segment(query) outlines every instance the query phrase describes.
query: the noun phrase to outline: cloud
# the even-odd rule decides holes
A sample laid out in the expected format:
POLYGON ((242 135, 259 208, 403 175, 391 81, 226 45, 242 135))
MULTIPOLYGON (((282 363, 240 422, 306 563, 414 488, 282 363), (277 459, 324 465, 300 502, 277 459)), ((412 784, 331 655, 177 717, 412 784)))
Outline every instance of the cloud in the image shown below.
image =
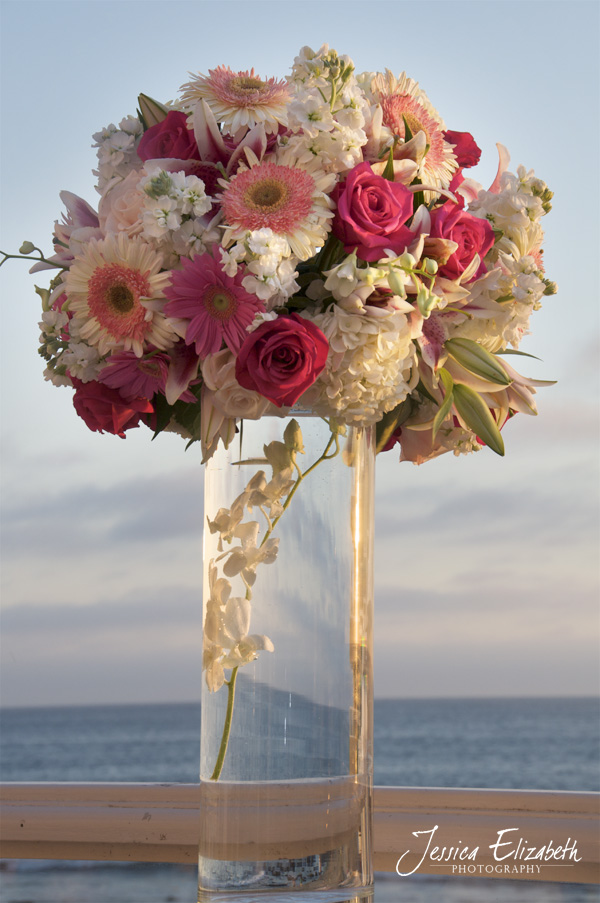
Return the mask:
POLYGON ((52 487, 39 499, 22 501, 4 509, 3 528, 3 546, 5 556, 55 556, 68 548, 70 558, 80 551, 116 549, 126 544, 155 543, 200 534, 203 521, 203 481, 200 469, 196 480, 190 484, 190 474, 152 475, 124 481, 108 487, 87 482, 67 489, 52 487))
POLYGON ((201 636, 202 606, 200 593, 189 587, 178 585, 164 585, 155 589, 154 594, 128 593, 118 598, 107 598, 90 605, 35 604, 14 606, 4 612, 2 620, 2 689, 4 705, 23 705, 68 704, 116 701, 141 701, 184 700, 199 698, 201 682, 201 636))
POLYGON ((87 605, 71 605, 51 603, 35 603, 16 605, 5 609, 2 615, 3 632, 6 636, 22 633, 30 637, 38 634, 67 633, 76 634, 102 630, 119 632, 125 630, 137 631, 141 628, 189 626, 195 622, 201 622, 202 593, 189 586, 175 584, 158 587, 150 594, 137 591, 127 593, 119 598, 104 598, 87 605))

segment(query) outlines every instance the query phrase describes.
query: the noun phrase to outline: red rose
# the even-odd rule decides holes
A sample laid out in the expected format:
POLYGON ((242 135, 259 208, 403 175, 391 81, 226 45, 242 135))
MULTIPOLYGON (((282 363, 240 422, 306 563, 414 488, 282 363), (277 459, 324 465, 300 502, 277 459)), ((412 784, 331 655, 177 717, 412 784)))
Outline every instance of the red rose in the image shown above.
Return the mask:
POLYGON ((243 388, 256 391, 278 406, 292 406, 308 387, 312 385, 325 366, 329 345, 327 338, 317 326, 296 314, 289 314, 263 323, 246 338, 239 352, 236 362, 236 379, 243 388))
POLYGON ((351 253, 354 249, 361 259, 371 262, 382 258, 387 248, 398 254, 402 253, 415 236, 404 224, 413 213, 413 194, 404 184, 392 182, 374 173, 369 163, 363 162, 352 169, 342 186, 338 186, 333 196, 337 203, 337 209, 332 228, 334 234, 344 243, 346 252, 351 253))
POLYGON ((478 164, 481 156, 481 150, 476 143, 472 135, 467 132, 449 131, 444 132, 444 140, 453 146, 453 152, 456 157, 459 168, 469 168, 478 164))
POLYGON ((140 141, 137 150, 138 156, 144 161, 155 159, 175 158, 181 160, 200 159, 198 148, 193 132, 187 127, 187 117, 183 112, 171 111, 161 122, 147 129, 140 141))
POLYGON ((463 210, 461 205, 449 201, 431 213, 431 236, 448 239, 457 243, 458 247, 445 264, 439 268, 439 275, 452 280, 457 279, 469 266, 476 254, 480 254, 481 262, 479 268, 472 278, 476 278, 487 272, 483 259, 494 243, 494 233, 489 221, 474 216, 463 210))
POLYGON ((149 414, 153 412, 153 406, 148 399, 139 397, 126 401, 117 391, 95 381, 84 383, 72 376, 72 381, 75 388, 73 403, 77 414, 83 419, 90 430, 101 432, 108 432, 125 438, 125 430, 137 427, 142 414, 149 414))

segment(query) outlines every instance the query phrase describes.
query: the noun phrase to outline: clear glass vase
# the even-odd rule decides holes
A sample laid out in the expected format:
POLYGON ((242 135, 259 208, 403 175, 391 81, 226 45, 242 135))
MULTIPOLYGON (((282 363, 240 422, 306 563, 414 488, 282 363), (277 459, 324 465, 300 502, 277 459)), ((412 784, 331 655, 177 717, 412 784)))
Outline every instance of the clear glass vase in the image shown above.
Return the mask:
POLYGON ((205 493, 203 688, 201 734, 201 819, 199 861, 199 901, 257 901, 266 895, 274 901, 310 901, 328 903, 366 899, 372 895, 372 584, 374 468, 374 431, 369 428, 341 428, 318 417, 298 416, 294 419, 267 418, 245 422, 227 452, 221 447, 206 466, 205 493))

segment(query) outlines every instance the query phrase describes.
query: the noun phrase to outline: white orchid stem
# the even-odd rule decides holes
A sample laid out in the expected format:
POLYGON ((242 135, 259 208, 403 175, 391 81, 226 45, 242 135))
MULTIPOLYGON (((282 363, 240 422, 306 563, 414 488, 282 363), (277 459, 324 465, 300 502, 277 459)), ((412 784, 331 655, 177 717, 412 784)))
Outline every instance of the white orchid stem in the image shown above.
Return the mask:
POLYGON ((303 473, 302 473, 296 463, 295 465, 299 475, 286 500, 283 505, 283 511, 273 521, 272 527, 265 535, 261 543, 261 548, 272 533, 276 525, 289 505, 300 484, 321 462, 335 457, 339 452, 339 438, 337 433, 332 434, 322 455, 303 473), (328 456, 328 452, 335 441, 335 451, 328 456))
MULTIPOLYGON (((298 473, 298 477, 284 503, 282 513, 269 522, 269 527, 262 540, 260 547, 262 547, 272 534, 276 525, 289 506, 293 497, 301 482, 322 462, 336 457, 340 450, 338 433, 332 433, 326 446, 320 457, 303 473, 295 461, 294 464, 298 473), (332 454, 328 454, 334 442, 336 447, 332 454)), ((228 688, 228 698, 224 726, 217 760, 210 780, 215 781, 219 779, 223 768, 231 730, 237 673, 239 666, 235 666, 232 671, 229 681, 225 681, 228 688)), ((250 588, 244 579, 246 586, 246 597, 249 598, 250 588)))
POLYGON ((226 682, 228 689, 228 698, 224 728, 218 755, 213 772, 210 779, 216 781, 220 776, 223 767, 229 739, 232 719, 235 694, 235 687, 238 669, 239 665, 233 668, 230 679, 226 682))

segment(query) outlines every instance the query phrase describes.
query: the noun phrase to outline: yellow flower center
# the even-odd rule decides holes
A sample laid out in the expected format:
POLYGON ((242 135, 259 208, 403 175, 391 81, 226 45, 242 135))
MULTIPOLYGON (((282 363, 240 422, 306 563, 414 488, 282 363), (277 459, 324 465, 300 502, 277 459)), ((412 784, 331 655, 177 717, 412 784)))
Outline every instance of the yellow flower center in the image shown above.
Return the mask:
POLYGON ((402 113, 402 117, 406 122, 411 132, 413 137, 417 135, 418 132, 422 131, 426 134, 427 143, 430 143, 430 139, 428 131, 423 124, 413 113, 407 111, 402 113))
POLYGON ((135 302, 134 294, 128 286, 122 283, 118 283, 108 287, 107 298, 108 303, 117 313, 127 313, 133 309, 135 302))
POLYGON ((282 182, 273 178, 266 178, 248 187, 244 195, 244 200, 248 207, 263 212, 274 212, 284 206, 288 199, 289 195, 289 188, 282 182))
POLYGON ((262 80, 248 76, 237 76, 232 78, 229 85, 229 89, 233 92, 243 97, 258 91, 261 92, 265 90, 267 86, 262 80))
POLYGON ((226 311, 230 305, 231 299, 229 295, 224 293, 217 293, 212 296, 211 302, 213 307, 216 311, 221 312, 226 311))

